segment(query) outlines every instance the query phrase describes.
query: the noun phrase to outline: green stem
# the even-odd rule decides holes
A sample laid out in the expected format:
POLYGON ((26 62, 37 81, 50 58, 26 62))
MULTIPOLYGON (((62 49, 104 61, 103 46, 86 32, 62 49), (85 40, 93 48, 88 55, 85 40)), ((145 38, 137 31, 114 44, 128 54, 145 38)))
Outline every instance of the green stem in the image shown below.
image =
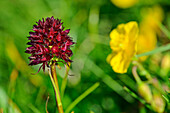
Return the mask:
POLYGON ((70 67, 70 63, 68 67, 68 65, 65 66, 66 70, 65 75, 62 82, 61 89, 61 98, 63 98, 66 86, 67 82, 68 74, 70 67))
POLYGON ((53 78, 55 77, 54 76, 55 74, 56 76, 56 71, 52 70, 56 67, 53 67, 56 65, 51 65, 51 70, 50 71, 48 70, 49 71, 49 75, 54 88, 55 93, 56 101, 58 108, 59 113, 64 113, 63 110, 62 104, 60 96, 59 88, 56 86, 58 86, 58 82, 55 82, 53 78), (51 76, 53 75, 53 77, 51 76))
POLYGON ((45 107, 46 113, 50 113, 48 111, 47 105, 48 105, 49 98, 49 94, 46 101, 46 106, 45 107))
POLYGON ((163 94, 165 94, 165 93, 162 87, 157 79, 152 78, 151 74, 143 67, 144 66, 139 63, 140 62, 134 61, 133 64, 137 66, 138 66, 139 69, 142 75, 143 75, 148 79, 148 83, 152 84, 153 86, 163 94))
POLYGON ((138 58, 144 56, 152 55, 153 54, 165 51, 170 50, 170 44, 169 44, 162 46, 155 49, 151 51, 147 52, 137 55, 135 56, 138 58))
POLYGON ((134 77, 137 83, 140 84, 142 82, 137 73, 137 66, 133 66, 132 71, 134 77))
POLYGON ((50 69, 51 67, 51 71, 52 77, 54 81, 56 88, 59 90, 58 80, 57 79, 56 68, 55 63, 52 63, 50 69))
POLYGON ((142 66, 139 62, 135 61, 132 63, 137 66, 142 74, 143 75, 147 78, 150 83, 152 80, 152 78, 150 74, 143 66, 143 64, 142 66))
POLYGON ((76 105, 88 95, 96 89, 100 84, 101 83, 97 82, 95 84, 88 89, 75 100, 69 105, 65 112, 65 113, 69 113, 76 105))

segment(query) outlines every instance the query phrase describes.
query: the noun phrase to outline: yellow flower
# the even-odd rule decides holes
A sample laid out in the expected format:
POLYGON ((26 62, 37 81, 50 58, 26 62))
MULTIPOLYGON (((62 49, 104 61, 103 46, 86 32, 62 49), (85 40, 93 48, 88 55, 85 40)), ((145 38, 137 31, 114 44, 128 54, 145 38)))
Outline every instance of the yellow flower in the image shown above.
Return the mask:
POLYGON ((134 5, 139 1, 137 0, 111 0, 111 2, 115 5, 120 8, 128 8, 134 5))
POLYGON ((159 27, 159 25, 162 21, 164 16, 163 11, 163 9, 159 6, 157 5, 149 8, 145 8, 141 11, 141 15, 143 18, 141 24, 140 22, 140 26, 147 26, 156 31, 158 31, 159 27))
MULTIPOLYGON (((149 27, 145 25, 146 26, 140 26, 139 30, 140 28, 139 35, 137 45, 137 54, 139 54, 147 52, 152 50, 156 47, 157 41, 156 32, 152 29, 149 27)), ((144 56, 139 58, 140 61, 144 61, 146 60, 148 56, 144 56)))
MULTIPOLYGON (((140 28, 139 35, 137 46, 137 54, 139 54, 153 50, 156 46, 157 42, 156 32, 160 31, 159 30, 159 23, 161 23, 163 19, 163 12, 161 8, 162 7, 156 6, 154 6, 150 8, 146 8, 142 11, 141 15, 142 13, 143 18, 140 24, 139 30, 140 28)), ((149 56, 143 56, 145 57, 140 57, 139 60, 142 61, 147 60, 145 59, 149 56)))
POLYGON ((132 58, 136 53, 136 46, 138 34, 138 25, 137 23, 132 21, 126 24, 121 24, 115 29, 110 33, 110 39, 111 37, 110 45, 113 52, 111 53, 113 54, 108 55, 107 59, 106 59, 110 64, 115 72, 120 73, 126 73, 132 58))

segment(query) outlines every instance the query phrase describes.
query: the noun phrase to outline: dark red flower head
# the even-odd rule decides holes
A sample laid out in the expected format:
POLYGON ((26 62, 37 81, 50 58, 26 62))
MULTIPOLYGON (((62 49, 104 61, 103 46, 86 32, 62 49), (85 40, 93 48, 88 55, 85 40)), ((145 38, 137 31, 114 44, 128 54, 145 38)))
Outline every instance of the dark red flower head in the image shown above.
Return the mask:
POLYGON ((50 62, 58 62, 62 60, 66 62, 64 63, 72 62, 69 57, 71 57, 73 53, 72 52, 70 48, 74 43, 71 38, 68 34, 70 30, 71 29, 64 30, 64 27, 62 27, 63 22, 62 24, 61 20, 57 19, 57 20, 52 16, 51 18, 47 17, 46 20, 42 19, 42 22, 40 19, 37 23, 37 25, 33 25, 33 29, 31 29, 35 32, 29 32, 30 36, 27 39, 31 41, 26 44, 31 45, 31 46, 27 48, 25 52, 31 54, 30 58, 29 56, 30 61, 29 65, 33 65, 42 64, 40 68, 43 67, 44 72, 45 70, 45 65, 48 66, 50 62))

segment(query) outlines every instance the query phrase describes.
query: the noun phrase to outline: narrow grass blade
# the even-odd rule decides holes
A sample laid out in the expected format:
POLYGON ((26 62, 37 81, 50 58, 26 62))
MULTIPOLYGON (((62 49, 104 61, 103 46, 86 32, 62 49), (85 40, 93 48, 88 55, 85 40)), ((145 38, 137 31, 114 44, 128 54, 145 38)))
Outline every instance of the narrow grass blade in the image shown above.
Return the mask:
POLYGON ((166 27, 160 23, 159 26, 160 28, 166 36, 170 39, 170 33, 166 27))
POLYGON ((168 102, 166 103, 170 103, 169 99, 164 95, 161 96, 168 102))
POLYGON ((170 50, 170 44, 168 44, 163 46, 162 46, 155 49, 151 51, 147 52, 137 55, 135 56, 138 58, 144 56, 152 55, 153 54, 166 51, 169 50, 170 50))
POLYGON ((41 113, 36 107, 31 104, 29 104, 28 107, 35 113, 41 113))
POLYGON ((151 106, 144 101, 144 100, 139 97, 133 92, 125 86, 124 85, 124 90, 125 90, 133 97, 138 100, 148 108, 151 110, 152 110, 151 106))
POLYGON ((100 83, 98 82, 96 83, 88 89, 76 99, 69 105, 65 112, 66 113, 70 113, 71 110, 82 100, 92 92, 98 87, 99 87, 100 83))
POLYGON ((87 67, 85 68, 87 68, 92 72, 98 77, 101 78, 104 83, 114 91, 124 98, 126 101, 131 103, 132 101, 133 103, 133 98, 124 91, 122 86, 116 81, 113 79, 108 75, 98 66, 90 59, 87 59, 86 62, 86 64, 89 64, 85 66, 87 67))

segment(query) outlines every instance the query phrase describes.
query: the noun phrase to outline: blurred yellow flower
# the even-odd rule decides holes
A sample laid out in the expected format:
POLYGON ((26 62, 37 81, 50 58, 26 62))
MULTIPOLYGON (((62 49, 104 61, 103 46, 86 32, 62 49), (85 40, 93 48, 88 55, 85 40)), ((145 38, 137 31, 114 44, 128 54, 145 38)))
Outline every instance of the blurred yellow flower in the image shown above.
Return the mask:
MULTIPOLYGON (((163 12, 160 6, 154 6, 150 8, 144 8, 146 9, 142 10, 142 13, 141 14, 143 17, 142 21, 141 21, 139 29, 140 29, 139 34, 139 36, 137 46, 137 54, 139 54, 153 50, 156 46, 157 42, 156 32, 160 31, 159 30, 159 24, 162 22, 163 18, 163 12)), ((144 57, 140 57, 139 60, 142 61, 147 60, 145 59, 149 56, 142 56, 144 57)))
POLYGON ((141 24, 140 22, 140 26, 147 26, 156 31, 159 29, 159 25, 162 21, 164 17, 163 10, 160 6, 157 5, 149 8, 144 8, 141 12, 141 13, 142 19, 143 17, 141 24))
POLYGON ((108 55, 107 60, 108 64, 109 62, 115 72, 120 73, 126 73, 132 58, 136 53, 136 49, 138 33, 138 24, 135 22, 133 21, 126 24, 121 24, 115 29, 110 33, 110 39, 111 37, 110 45, 113 52, 111 53, 113 54, 108 55))
POLYGON ((137 0, 111 0, 111 2, 115 5, 120 8, 128 8, 134 5, 139 1, 137 0))
MULTIPOLYGON (((139 35, 137 45, 137 54, 139 54, 147 52, 152 50, 156 47, 157 41, 157 39, 156 34, 154 30, 147 26, 140 26, 139 30, 140 28, 139 35)), ((142 61, 147 60, 145 59, 149 56, 142 56, 144 57, 140 57, 139 60, 142 61)))

